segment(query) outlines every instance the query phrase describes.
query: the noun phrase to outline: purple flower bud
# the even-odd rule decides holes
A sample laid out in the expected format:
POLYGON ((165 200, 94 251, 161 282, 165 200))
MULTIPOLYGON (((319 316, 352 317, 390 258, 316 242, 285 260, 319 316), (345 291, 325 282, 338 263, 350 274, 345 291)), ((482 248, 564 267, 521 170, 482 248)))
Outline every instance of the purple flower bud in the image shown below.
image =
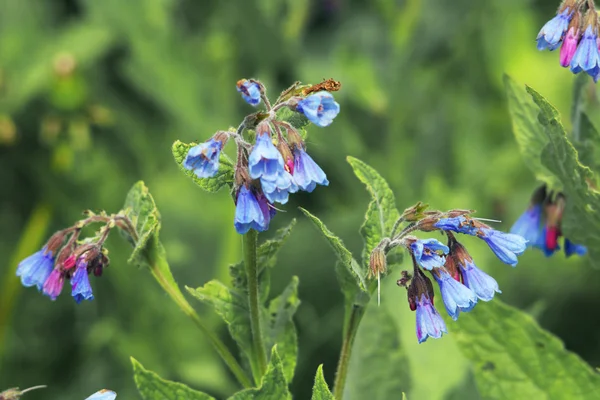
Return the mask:
POLYGON ((573 15, 573 11, 567 7, 567 8, 560 10, 557 15, 545 24, 540 31, 536 39, 537 41, 537 46, 538 50, 542 50, 547 49, 552 51, 558 48, 566 31, 570 21, 573 15))
POLYGON ((333 95, 326 91, 323 91, 312 94, 305 98, 298 101, 296 108, 297 111, 302 113, 313 123, 318 126, 323 127, 330 125, 339 112, 340 108, 339 104, 334 100, 333 95))
POLYGON ((93 300, 94 298, 91 285, 90 285, 87 267, 88 267, 86 260, 82 256, 77 262, 76 270, 71 279, 72 291, 72 296, 78 305, 82 300, 93 300))
POLYGON ((256 142, 248 158, 249 173, 252 179, 266 178, 275 181, 280 170, 284 170, 284 163, 283 158, 272 142, 268 130, 268 125, 267 124, 262 132, 259 125, 257 132, 256 142))
POLYGON ((62 290, 64 282, 64 274, 60 269, 54 268, 46 281, 43 286, 43 293, 48 296, 54 301, 60 294, 62 290))
POLYGON ((294 161, 293 176, 296 183, 300 189, 311 193, 315 188, 317 184, 327 186, 329 183, 324 172, 314 160, 301 148, 296 148, 294 151, 294 161))
POLYGON ((431 269, 442 267, 445 262, 445 257, 436 253, 441 250, 444 254, 448 254, 449 248, 437 240, 435 239, 426 239, 424 240, 415 240, 410 246, 417 262, 422 267, 427 270, 433 270, 431 269))
POLYGON ((260 85, 256 82, 252 80, 241 79, 237 83, 237 91, 241 93, 244 100, 252 106, 256 106, 260 103, 261 99, 261 92, 260 85))
POLYGON ((28 257, 19 263, 16 273, 21 279, 22 284, 27 287, 36 286, 41 291, 46 281, 52 272, 54 263, 54 258, 52 252, 48 251, 46 246, 41 250, 28 257))
POLYGON ((236 209, 234 223, 236 230, 239 234, 245 234, 251 229, 261 232, 267 230, 269 221, 265 218, 265 214, 255 195, 246 185, 242 185, 238 192, 236 204, 236 209))
POLYGON ((424 294, 422 294, 416 303, 416 333, 419 343, 425 342, 430 337, 437 339, 442 337, 443 333, 448 333, 445 323, 441 316, 434 306, 430 298, 424 294))
POLYGON ((188 170, 192 170, 198 178, 209 178, 215 176, 219 168, 219 158, 223 143, 223 142, 211 138, 210 140, 190 148, 186 157, 183 163, 184 168, 188 170))
POLYGON ((474 292, 461 283, 456 280, 442 267, 433 270, 432 274, 438 283, 446 310, 453 320, 457 320, 460 311, 467 312, 473 309, 477 302, 477 297, 474 292))

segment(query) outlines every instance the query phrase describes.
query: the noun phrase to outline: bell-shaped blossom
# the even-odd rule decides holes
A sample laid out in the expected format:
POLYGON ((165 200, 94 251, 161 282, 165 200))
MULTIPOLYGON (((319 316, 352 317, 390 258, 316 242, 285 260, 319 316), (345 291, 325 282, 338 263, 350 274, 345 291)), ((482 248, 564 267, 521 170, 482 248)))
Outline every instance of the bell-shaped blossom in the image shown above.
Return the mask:
POLYGON ((237 91, 241 93, 243 99, 252 106, 256 106, 260 103, 261 99, 261 91, 260 86, 256 81, 243 79, 237 82, 237 91))
POLYGON ((281 204, 287 204, 289 197, 289 193, 293 193, 297 192, 298 188, 291 174, 284 169, 280 169, 275 179, 271 180, 271 178, 263 177, 261 179, 261 183, 262 189, 268 201, 272 203, 277 202, 281 204))
POLYGON ((222 148, 223 142, 211 138, 210 140, 190 148, 186 157, 183 163, 184 168, 188 170, 192 170, 198 178, 209 178, 214 176, 218 172, 219 166, 219 158, 222 148))
POLYGON ((64 282, 64 273, 58 268, 52 269, 52 271, 43 286, 43 293, 48 296, 54 301, 60 294, 62 290, 64 282))
POLYGON ((477 297, 475 293, 467 287, 453 278, 443 267, 433 270, 433 275, 439 285, 442 297, 446 310, 453 320, 457 320, 460 311, 466 312, 472 310, 477 302, 477 297))
POLYGON ((551 50, 558 48, 568 27, 573 14, 573 9, 566 8, 558 11, 557 15, 545 24, 540 31, 536 39, 537 41, 537 46, 538 50, 542 50, 546 49, 551 50))
POLYGON ((242 185, 239 190, 237 197, 234 224, 236 231, 240 234, 245 234, 251 229, 261 232, 268 229, 269 222, 266 218, 262 208, 254 193, 246 185, 242 185))
POLYGON ((257 133, 256 142, 249 156, 248 163, 250 176, 254 179, 265 178, 275 182, 280 171, 284 170, 284 160, 280 153, 272 142, 269 134, 265 132, 257 133))
POLYGON ((525 211, 512 226, 510 230, 510 233, 518 235, 524 238, 528 241, 527 245, 532 246, 537 243, 541 234, 542 204, 534 204, 525 211))
POLYGON ((54 258, 51 251, 48 251, 46 246, 39 251, 21 261, 18 266, 16 273, 21 279, 22 284, 27 287, 37 286, 38 290, 42 290, 44 284, 52 272, 54 263, 54 258))
POLYGON ((478 236, 484 240, 499 259, 503 262, 514 267, 518 261, 517 256, 523 254, 527 246, 527 240, 519 235, 503 232, 490 228, 481 228, 478 236))
POLYGON ((571 71, 574 73, 578 73, 584 71, 594 78, 595 82, 600 72, 600 54, 597 41, 598 37, 598 32, 596 26, 588 25, 579 43, 570 63, 571 71))
POLYGON ((315 188, 317 184, 327 186, 329 182, 324 172, 314 160, 301 148, 296 148, 294 151, 294 161, 293 176, 294 180, 300 189, 311 193, 315 188))
POLYGON ((72 292, 72 296, 78 305, 84 300, 93 300, 94 298, 91 286, 89 280, 88 268, 88 263, 81 257, 77 262, 76 268, 74 273, 71 278, 72 292))
POLYGON ((445 254, 449 253, 449 248, 445 245, 435 239, 426 239, 424 240, 417 240, 410 244, 417 263, 426 270, 431 270, 434 268, 438 268, 443 266, 445 262, 445 257, 437 253, 439 250, 445 254))
POLYGON ((341 109, 339 105, 334 99, 333 95, 326 91, 320 91, 298 101, 296 108, 297 111, 302 113, 313 123, 318 126, 323 127, 330 125, 341 109))
POLYGON ((433 305, 432 299, 423 293, 416 301, 416 334, 419 343, 423 343, 430 337, 437 339, 442 337, 443 333, 448 333, 446 325, 443 319, 437 310, 433 305))
POLYGON ((501 293, 497 281, 492 277, 481 270, 471 261, 467 261, 464 264, 460 263, 460 269, 464 285, 474 292, 478 298, 484 301, 491 301, 496 293, 501 293))

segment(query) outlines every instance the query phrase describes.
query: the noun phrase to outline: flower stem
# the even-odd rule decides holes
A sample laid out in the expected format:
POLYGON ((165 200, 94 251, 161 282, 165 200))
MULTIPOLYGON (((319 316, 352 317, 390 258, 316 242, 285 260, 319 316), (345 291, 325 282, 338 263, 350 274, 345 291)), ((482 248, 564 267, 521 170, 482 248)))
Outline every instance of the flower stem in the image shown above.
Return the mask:
POLYGON ((177 286, 172 284, 163 271, 171 271, 164 256, 160 255, 162 245, 155 238, 156 242, 150 245, 148 250, 147 257, 150 267, 151 273, 160 285, 180 308, 208 338, 212 345, 236 378, 245 388, 249 388, 253 386, 251 381, 227 347, 217 335, 208 327, 204 323, 193 308, 187 301, 177 286))
POLYGON ((334 398, 337 400, 341 400, 343 397, 344 389, 353 345, 360 322, 365 312, 365 307, 355 305, 351 306, 350 314, 345 324, 345 329, 342 347, 338 364, 334 385, 334 398))
POLYGON ((244 263, 246 271, 248 284, 248 299, 250 311, 250 316, 253 344, 254 356, 258 366, 258 376, 253 377, 258 384, 267 370, 267 362, 265 349, 263 339, 260 314, 257 260, 257 232, 252 229, 243 235, 243 243, 244 263))

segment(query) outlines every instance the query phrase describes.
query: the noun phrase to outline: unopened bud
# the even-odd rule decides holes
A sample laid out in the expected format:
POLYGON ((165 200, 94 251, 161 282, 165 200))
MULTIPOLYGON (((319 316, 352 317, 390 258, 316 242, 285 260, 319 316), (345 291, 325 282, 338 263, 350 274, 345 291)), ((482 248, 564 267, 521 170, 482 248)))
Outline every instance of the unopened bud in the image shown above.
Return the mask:
POLYGON ((404 220, 410 222, 416 222, 424 217, 423 212, 428 208, 428 204, 426 204, 419 202, 411 207, 405 209, 401 217, 404 220))

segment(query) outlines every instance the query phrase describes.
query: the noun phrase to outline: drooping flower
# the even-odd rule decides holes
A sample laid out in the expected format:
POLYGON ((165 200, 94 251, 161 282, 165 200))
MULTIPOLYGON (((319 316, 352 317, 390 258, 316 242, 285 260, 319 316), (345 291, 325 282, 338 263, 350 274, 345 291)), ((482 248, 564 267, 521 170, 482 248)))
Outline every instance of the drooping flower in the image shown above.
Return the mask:
POLYGON ((570 63, 571 71, 574 73, 578 73, 584 71, 594 78, 595 82, 600 71, 600 53, 598 49, 598 24, 596 10, 590 10, 586 16, 587 26, 574 54, 570 63))
POLYGON ((245 234, 251 229, 261 232, 268 229, 268 221, 265 217, 265 214, 254 193, 244 183, 239 189, 237 197, 234 224, 236 231, 240 234, 245 234))
POLYGON ((577 9, 570 23, 566 34, 563 41, 560 52, 560 65, 567 68, 570 64, 576 51, 579 41, 581 38, 581 28, 580 13, 577 9))
POLYGON ((481 228, 479 231, 478 236, 484 240, 499 259, 503 262, 514 267, 518 262, 517 256, 523 254, 527 246, 527 240, 518 235, 499 231, 491 228, 481 228))
POLYGON ((430 337, 437 339, 442 337, 443 333, 448 333, 444 320, 433 305, 432 300, 423 293, 416 303, 416 332, 419 343, 423 343, 430 337))
POLYGON ((446 231, 452 231, 465 234, 472 235, 476 235, 479 229, 472 224, 472 220, 467 220, 466 216, 457 216, 459 217, 442 218, 434 224, 434 227, 446 231))
POLYGON ((574 254, 581 256, 585 255, 587 252, 587 248, 584 246, 579 244, 575 244, 570 241, 570 240, 565 238, 564 245, 564 250, 566 257, 569 257, 574 254))
POLYGON ((527 246, 532 246, 539 242, 538 241, 541 233, 542 205, 540 204, 534 204, 523 213, 513 225, 510 230, 510 233, 518 235, 524 238, 528 241, 527 246))
POLYGON ((72 296, 78 305, 82 300, 93 300, 94 298, 92 288, 89 281, 88 268, 88 264, 84 257, 80 257, 77 261, 76 269, 71 279, 72 291, 72 296))
POLYGON ((449 253, 449 248, 437 240, 435 239, 427 239, 423 240, 417 240, 410 244, 417 263, 427 270, 433 270, 431 269, 442 267, 445 262, 445 257, 437 253, 439 250, 445 254, 449 253))
POLYGON ((256 106, 260 103, 261 99, 261 92, 260 85, 256 81, 252 80, 241 79, 236 83, 237 91, 241 93, 244 100, 251 105, 256 106))
POLYGON ((566 31, 574 12, 574 8, 565 7, 561 7, 557 13, 557 15, 545 24, 540 31, 536 39, 537 41, 537 46, 538 50, 555 50, 560 44, 566 31))
POLYGON ((261 124, 257 129, 257 133, 256 142, 248 158, 249 174, 254 179, 264 178, 275 181, 280 170, 284 170, 284 163, 283 158, 277 149, 273 144, 269 132, 268 124, 261 124))
POLYGON ((219 166, 219 158, 221 150, 222 150, 223 142, 215 139, 214 137, 209 140, 191 148, 190 149, 183 163, 184 168, 188 170, 192 170, 198 178, 209 178, 214 176, 218 172, 219 166))
POLYGON ((48 250, 45 245, 41 250, 28 257, 19 263, 16 273, 21 279, 22 284, 27 287, 37 286, 38 290, 42 290, 44 283, 48 278, 53 270, 54 260, 52 252, 48 250))
POLYGON ((315 188, 317 184, 327 186, 329 183, 324 172, 314 160, 301 148, 297 147, 294 151, 294 163, 293 176, 296 183, 300 189, 311 193, 315 188))
POLYGON ((261 185, 264 193, 269 202, 273 203, 276 202, 283 204, 287 204, 289 197, 289 193, 293 193, 297 192, 298 188, 291 174, 286 169, 280 169, 274 180, 269 177, 261 177, 261 185))
POLYGON ((442 267, 431 270, 433 275, 439 285, 442 297, 446 310, 453 320, 457 319, 460 312, 461 311, 467 312, 473 309, 477 302, 477 298, 476 294, 464 285, 455 279, 442 267))
POLYGON ((302 113, 313 123, 318 126, 323 127, 330 125, 341 109, 339 105, 334 99, 333 95, 326 91, 320 91, 298 101, 296 108, 297 111, 302 113))
POLYGON ((54 301, 60 294, 62 290, 64 282, 64 273, 58 268, 54 268, 43 286, 43 293, 48 296, 54 301))

